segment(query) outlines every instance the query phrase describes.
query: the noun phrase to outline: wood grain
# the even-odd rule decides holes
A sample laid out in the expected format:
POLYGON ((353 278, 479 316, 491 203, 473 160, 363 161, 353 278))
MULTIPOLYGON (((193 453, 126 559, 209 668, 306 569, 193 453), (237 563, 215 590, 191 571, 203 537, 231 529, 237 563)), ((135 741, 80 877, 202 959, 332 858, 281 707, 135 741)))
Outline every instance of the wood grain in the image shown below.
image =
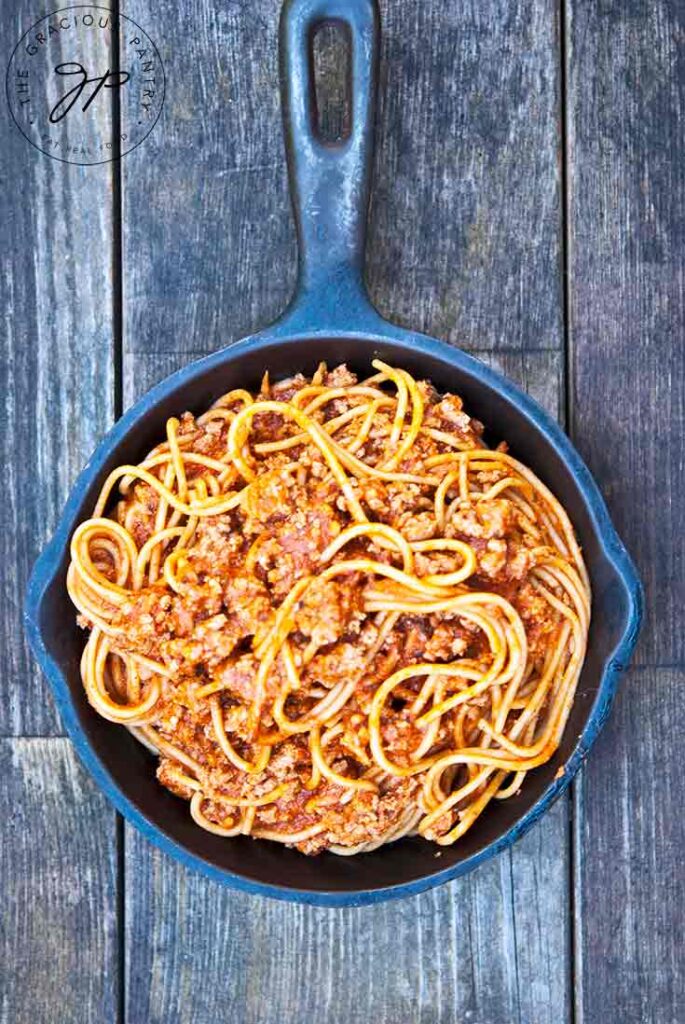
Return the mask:
POLYGON ((589 761, 578 789, 576 847, 577 978, 576 1019, 581 1024, 593 1024, 606 1019, 606 1008, 611 1008, 612 1020, 643 1024, 681 1024, 685 1004, 685 975, 683 971, 683 909, 685 902, 683 855, 685 848, 685 820, 682 813, 681 773, 677 770, 685 721, 682 697, 685 680, 685 670, 638 668, 630 671, 622 687, 611 722, 589 761))
POLYGON ((562 348, 560 253, 559 111, 557 5, 553 0, 469 0, 461 3, 407 2, 382 3, 383 26, 379 129, 367 261, 370 290, 381 311, 393 319, 471 350, 562 348))
MULTIPOLYGON (((36 556, 53 531, 71 484, 113 417, 112 270, 112 165, 81 167, 59 162, 33 148, 10 120, 6 109, 0 148, 1 211, 3 227, 0 268, 4 321, 0 334, 0 394, 2 398, 2 453, 7 499, 0 505, 0 563, 4 567, 0 601, 0 735, 50 734, 62 731, 45 683, 29 656, 22 625, 22 607, 25 584, 36 556)), ((8 0, 2 0, 0 12, 5 40, 16 42, 32 22, 8 0)))
MULTIPOLYGON (((131 829, 126 839, 126 1020, 200 1024, 225 1015, 249 1022, 321 1020, 329 1024, 471 1021, 475 1024, 564 1024, 570 1014, 568 804, 563 800, 523 843, 463 881, 418 898, 372 909, 331 911, 278 904, 221 890, 156 853, 131 829)), ((383 91, 368 261, 372 296, 387 315, 463 343, 526 385, 556 415, 561 409, 563 365, 558 266, 559 242, 556 45, 554 5, 525 2, 514 15, 495 2, 486 18, 473 6, 416 5, 408 2, 384 6, 383 91)), ((276 60, 277 0, 255 9, 237 3, 210 15, 207 4, 191 4, 192 39, 171 4, 160 5, 167 32, 160 42, 165 63, 180 49, 197 73, 171 82, 153 164, 132 153, 123 163, 124 396, 127 404, 158 379, 192 359, 265 323, 280 311, 293 287, 296 257, 282 146, 276 60)), ((145 26, 144 4, 127 10, 145 26)))
MULTIPOLYGON (((112 257, 112 165, 84 167, 61 163, 30 147, 4 110, 0 146, 0 208, 3 227, 0 274, 4 318, 0 334, 0 392, 2 396, 2 458, 5 499, 0 510, 0 561, 2 565, 0 661, 0 772, 4 785, 4 811, 0 825, 0 874, 3 900, 0 915, 0 1023, 8 1024, 110 1024, 116 1020, 119 990, 115 814, 77 765, 69 742, 59 738, 15 739, 6 736, 45 736, 62 731, 47 685, 27 653, 21 613, 25 583, 36 555, 52 533, 72 481, 113 419, 114 376, 112 257)), ((0 14, 5 43, 13 45, 40 11, 1 1, 0 14)), ((74 58, 65 42, 64 60, 74 58)), ((62 136, 70 137, 66 121, 62 136)))
POLYGON ((681 339, 685 325, 685 143, 683 139, 685 9, 665 0, 644 4, 632 1, 619 4, 567 3, 569 206, 569 299, 573 404, 573 436, 603 488, 619 530, 637 560, 647 590, 646 619, 635 669, 622 685, 611 725, 590 759, 576 800, 576 1019, 581 1024, 604 1020, 609 1006, 614 1020, 674 1024, 683 1020, 682 916, 685 905, 679 740, 682 730, 684 562, 682 542, 685 355, 681 339))
POLYGON ((349 77, 351 70, 351 54, 350 41, 345 31, 336 23, 330 22, 324 24, 314 32, 311 48, 317 129, 326 142, 338 142, 347 137, 351 128, 351 91, 349 87, 349 77))
MULTIPOLYGON (((467 0, 459 4, 385 0, 380 112, 367 267, 371 294, 386 316, 460 344, 516 378, 558 416, 563 410, 564 358, 560 258, 559 10, 564 6, 565 43, 570 426, 648 583, 647 621, 636 668, 623 685, 613 718, 589 762, 574 805, 574 921, 570 922, 568 802, 562 801, 520 844, 462 881, 402 903, 339 912, 278 904, 221 890, 157 853, 133 830, 126 835, 125 1007, 118 1007, 115 815, 84 777, 64 739, 0 739, 0 767, 9 798, 0 828, 0 1024, 124 1024, 154 1024, 320 1020, 324 1024, 564 1024, 680 1024, 685 1003, 682 963, 683 848, 678 739, 682 732, 684 574, 680 537, 683 508, 685 165, 683 147, 685 9, 669 0, 586 3, 581 0, 467 0), (571 1007, 571 923, 575 932, 575 1005, 571 1007)), ((279 3, 131 0, 125 11, 151 33, 167 66, 167 102, 156 132, 122 162, 124 387, 127 402, 179 365, 269 321, 284 307, 295 281, 295 248, 281 135, 276 43, 279 3)), ((23 586, 35 554, 53 528, 71 480, 111 420, 114 407, 112 167, 72 168, 33 150, 5 114, 2 124, 0 207, 5 228, 0 267, 5 316, 0 334, 5 494, 1 516, 0 736, 49 735, 61 730, 44 683, 28 657, 20 621, 23 586)), ((0 0, 3 31, 8 47, 28 28, 27 9, 0 0)))
MULTIPOLYGON (((465 879, 419 897, 378 907, 340 911, 290 906, 230 892, 189 873, 150 847, 134 830, 126 829, 126 980, 127 1020, 145 1019, 151 1024, 205 1024, 223 1013, 250 1024, 272 1020, 288 1024, 316 1018, 327 1024, 414 1024, 440 1024, 444 1022, 560 1024, 570 1019, 569 935, 569 850, 568 801, 563 798, 520 844, 465 879)), ((505 352, 479 354, 491 365, 515 378, 554 413, 558 412, 561 394, 561 360, 558 352, 505 352)), ((129 355, 124 364, 127 401, 199 354, 195 352, 129 355)))
POLYGON ((147 142, 122 160, 123 232, 124 352, 156 353, 182 351, 209 352, 271 320, 285 307, 294 286, 296 269, 295 235, 290 210, 281 127, 277 48, 278 0, 253 5, 236 2, 216 5, 194 0, 181 9, 173 0, 163 0, 152 9, 146 0, 127 4, 126 13, 149 29, 169 70, 165 104, 160 120, 147 142), (173 74, 180 60, 193 74, 173 74))
POLYGON ((118 958, 116 902, 115 814, 77 763, 69 741, 59 738, 41 739, 0 739, 0 772, 5 784, 5 811, 0 817, 0 874, 3 896, 0 918, 0 1024, 111 1024, 115 1021, 118 993, 118 958))
POLYGON ((682 533, 685 463, 682 444, 685 421, 685 184, 685 7, 662 0, 648 5, 631 0, 620 4, 571 4, 568 11, 570 304, 571 352, 574 373, 573 436, 603 488, 620 533, 637 560, 647 590, 646 619, 637 660, 645 664, 680 665, 684 664, 685 547, 674 540, 682 533))
MULTIPOLYGON (((474 350, 562 348, 556 7, 552 0, 520 2, 513 11, 506 2, 458 5, 406 3, 382 4, 383 41, 378 140, 367 259, 371 296, 386 315, 474 350)), ((277 44, 278 0, 253 8, 235 2, 216 12, 202 0, 191 2, 184 22, 168 0, 155 8, 155 19, 168 27, 158 42, 163 60, 172 67, 177 50, 195 62, 195 75, 170 78, 164 112, 153 137, 123 162, 126 344, 136 352, 180 349, 207 352, 270 321, 283 309, 295 283, 295 241, 286 180, 278 87, 277 44), (143 215, 134 196, 144 196, 148 208, 143 215)), ((141 0, 127 9, 145 25, 149 7, 141 0)))
POLYGON ((127 1020, 161 1024, 201 1024, 218 1019, 237 1019, 243 1024, 295 1024, 314 1019, 331 1024, 449 1024, 455 1022, 510 1024, 514 1021, 557 1024, 567 1019, 565 992, 560 982, 568 963, 566 919, 562 907, 540 906, 540 889, 555 884, 561 892, 567 883, 565 806, 559 802, 546 820, 514 848, 462 880, 418 897, 370 908, 335 910, 286 905, 225 890, 187 872, 152 849, 134 830, 127 831, 127 1020))

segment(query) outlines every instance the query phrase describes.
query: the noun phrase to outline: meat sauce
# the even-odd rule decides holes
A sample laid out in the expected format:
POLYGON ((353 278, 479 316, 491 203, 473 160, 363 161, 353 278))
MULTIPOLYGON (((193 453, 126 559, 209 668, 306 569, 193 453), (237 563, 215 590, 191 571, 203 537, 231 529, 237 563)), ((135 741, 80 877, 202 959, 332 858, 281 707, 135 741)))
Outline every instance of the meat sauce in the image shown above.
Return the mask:
MULTIPOLYGON (((310 855, 335 844, 350 847, 382 837, 419 796, 419 780, 381 775, 376 791, 350 790, 326 778, 315 778, 306 735, 281 735, 269 709, 285 683, 282 661, 277 659, 268 674, 257 734, 249 715, 259 667, 258 649, 268 635, 280 605, 297 582, 320 571, 320 554, 351 522, 347 505, 320 452, 313 444, 303 444, 259 457, 260 471, 237 509, 199 519, 179 572, 180 594, 162 576, 119 606, 112 625, 125 628, 117 648, 158 661, 169 669, 154 715, 154 730, 201 766, 203 790, 235 800, 254 799, 285 783, 281 798, 255 810, 253 828, 293 834, 321 823, 322 830, 296 845, 310 855), (277 737, 266 769, 250 775, 231 764, 217 742, 205 689, 215 683, 226 732, 241 757, 252 758, 261 736, 277 737)), ((375 690, 393 671, 422 661, 449 662, 459 657, 484 659, 488 651, 480 629, 455 614, 402 615, 381 643, 378 617, 364 611, 365 572, 354 572, 338 578, 314 581, 293 609, 289 644, 306 686, 289 694, 283 711, 292 722, 305 715, 343 680, 356 680, 354 691, 342 708, 336 733, 325 749, 332 770, 353 780, 369 770, 367 714, 375 690)), ((528 582, 535 549, 517 504, 503 496, 486 502, 462 502, 451 515, 445 535, 468 543, 476 554, 477 568, 469 584, 504 595, 522 617, 533 658, 541 658, 560 618, 528 582)), ((417 483, 371 478, 351 481, 369 518, 399 529, 408 540, 428 540, 436 535, 432 489, 417 483)), ((424 382, 425 430, 396 469, 403 474, 425 474, 425 460, 455 449, 439 437, 448 433, 462 449, 483 448, 482 425, 465 414, 458 396, 438 394, 424 382)), ((383 722, 384 748, 397 764, 407 764, 423 737, 409 712, 423 681, 409 678, 393 695, 392 712, 383 722)), ((139 547, 153 534, 159 498, 151 486, 138 482, 116 508, 139 547)), ((178 442, 217 460, 226 450, 228 422, 214 418, 200 424, 187 413, 179 423, 178 442)), ((255 418, 250 439, 251 449, 291 437, 294 425, 272 413, 255 418)), ((389 431, 392 413, 379 409, 358 458, 373 462, 389 431)), ((447 550, 416 555, 417 575, 452 572, 459 559, 447 550)), ((181 798, 193 796, 172 758, 160 756, 158 780, 181 798)), ((365 537, 349 544, 337 558, 369 557, 390 564, 393 553, 365 537)), ((207 797, 202 814, 225 827, 236 818, 229 805, 207 797)), ((271 400, 288 400, 310 382, 301 375, 270 388, 271 400)), ((347 387, 357 380, 345 367, 337 367, 323 379, 328 387, 347 387)), ((315 415, 321 421, 344 413, 350 406, 343 397, 315 415)), ((499 468, 477 475, 483 487, 496 483, 503 475, 499 468)), ((454 742, 441 725, 429 753, 454 742)), ((204 467, 187 463, 188 486, 204 467)))

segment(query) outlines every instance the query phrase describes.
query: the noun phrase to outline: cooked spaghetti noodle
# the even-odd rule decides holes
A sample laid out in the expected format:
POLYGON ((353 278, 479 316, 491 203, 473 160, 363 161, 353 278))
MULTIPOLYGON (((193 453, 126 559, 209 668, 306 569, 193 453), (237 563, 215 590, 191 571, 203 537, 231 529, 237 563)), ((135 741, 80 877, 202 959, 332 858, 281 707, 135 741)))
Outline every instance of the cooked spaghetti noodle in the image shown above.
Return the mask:
POLYGON ((92 517, 73 534, 67 588, 89 633, 80 668, 89 703, 106 719, 126 726, 159 756, 158 778, 170 790, 188 801, 196 824, 223 837, 244 834, 294 845, 305 853, 355 854, 415 832, 444 846, 462 837, 491 801, 516 795, 527 773, 551 759, 564 731, 584 656, 590 611, 589 579, 567 514, 546 487, 501 445, 493 451, 484 445, 481 425, 466 414, 458 396, 437 394, 431 385, 376 360, 374 375, 361 383, 343 366, 271 385, 267 374, 256 397, 242 389, 227 393, 202 415, 168 420, 165 440, 138 465, 122 465, 107 478, 92 517))

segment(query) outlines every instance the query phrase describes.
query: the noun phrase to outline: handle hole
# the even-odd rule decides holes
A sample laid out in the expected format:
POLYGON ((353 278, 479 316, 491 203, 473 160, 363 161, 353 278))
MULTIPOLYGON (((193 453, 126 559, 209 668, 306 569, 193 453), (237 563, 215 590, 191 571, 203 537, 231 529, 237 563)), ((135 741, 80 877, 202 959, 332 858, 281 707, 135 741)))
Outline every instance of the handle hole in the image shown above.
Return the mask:
POLYGON ((315 26, 310 34, 309 44, 311 73, 314 85, 313 94, 312 129, 322 142, 332 146, 344 143, 349 137, 351 130, 352 85, 351 78, 351 36, 348 25, 344 22, 336 19, 323 21, 315 26))

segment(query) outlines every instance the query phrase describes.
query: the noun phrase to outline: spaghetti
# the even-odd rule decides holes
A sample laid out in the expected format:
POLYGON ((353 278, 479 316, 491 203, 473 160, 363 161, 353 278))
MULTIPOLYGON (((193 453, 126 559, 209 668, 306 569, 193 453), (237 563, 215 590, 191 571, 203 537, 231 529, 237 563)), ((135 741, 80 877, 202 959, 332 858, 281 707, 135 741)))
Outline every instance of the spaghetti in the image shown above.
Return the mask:
POLYGON ((566 512, 545 486, 502 445, 491 451, 483 442, 481 425, 465 413, 460 400, 377 360, 374 375, 361 383, 343 366, 271 385, 266 374, 258 394, 231 390, 202 415, 169 419, 165 439, 139 465, 123 465, 109 474, 92 516, 73 533, 67 585, 82 626, 89 630, 80 669, 89 702, 108 721, 125 725, 159 756, 158 780, 188 802, 195 823, 223 837, 244 834, 294 845, 305 853, 355 854, 415 832, 444 846, 460 839, 491 801, 517 794, 528 772, 548 761, 560 743, 583 662, 590 614, 590 589, 583 559, 566 512))

